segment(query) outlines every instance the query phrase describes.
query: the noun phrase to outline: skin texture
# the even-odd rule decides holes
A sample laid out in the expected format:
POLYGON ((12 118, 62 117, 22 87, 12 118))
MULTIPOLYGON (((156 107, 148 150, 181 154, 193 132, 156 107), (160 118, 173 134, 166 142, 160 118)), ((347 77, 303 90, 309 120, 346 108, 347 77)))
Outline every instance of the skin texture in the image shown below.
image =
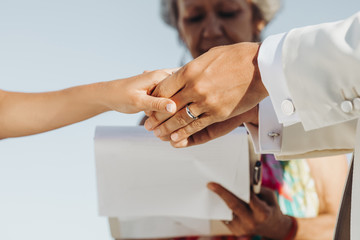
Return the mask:
POLYGON ((124 113, 134 113, 145 110, 150 111, 155 111, 168 112, 168 110, 175 111, 177 106, 169 99, 151 97, 149 94, 160 81, 169 75, 167 71, 159 70, 153 72, 149 72, 129 78, 80 86, 52 92, 38 93, 25 93, 11 92, 0 90, 0 139, 29 135, 51 130, 84 120, 104 112, 112 110, 124 113))
MULTIPOLYGON (((258 16, 249 2, 244 0, 178 0, 177 4, 178 10, 178 33, 195 59, 159 85, 153 93, 157 96, 170 97, 176 103, 179 110, 175 115, 163 113, 152 113, 150 117, 145 123, 146 128, 153 131, 160 139, 170 141, 174 147, 186 147, 203 143, 226 134, 245 122, 257 125, 258 114, 257 103, 268 94, 263 87, 257 66, 257 51, 260 44, 254 43, 236 43, 255 41, 265 24, 258 16), (199 116, 198 120, 192 120, 185 111, 186 104, 190 104, 189 108, 194 116, 199 116), (236 44, 229 46, 222 45, 236 44)), ((318 159, 307 159, 315 183, 320 203, 319 216, 311 218, 297 218, 298 228, 296 239, 332 239, 332 236, 342 192, 342 188, 347 174, 347 164, 345 155, 318 159)), ((288 232, 291 227, 291 221, 288 216, 282 214, 272 191, 263 187, 260 196, 252 195, 250 204, 246 204, 217 183, 210 183, 208 187, 222 198, 234 214, 234 219, 226 226, 237 236, 257 234, 274 239, 282 239, 288 232)))

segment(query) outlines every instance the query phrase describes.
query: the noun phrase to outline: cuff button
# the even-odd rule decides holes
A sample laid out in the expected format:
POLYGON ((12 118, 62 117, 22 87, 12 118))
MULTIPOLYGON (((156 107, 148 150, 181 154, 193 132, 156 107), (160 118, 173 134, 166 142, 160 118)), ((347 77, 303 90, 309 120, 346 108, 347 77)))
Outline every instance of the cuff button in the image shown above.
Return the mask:
POLYGON ((282 111, 285 115, 289 116, 293 114, 295 112, 295 108, 291 100, 284 100, 283 102, 282 100, 281 107, 282 111))
POLYGON ((347 101, 343 101, 341 104, 341 110, 345 113, 349 113, 353 111, 353 105, 351 101, 345 100, 347 101))
POLYGON ((360 110, 360 98, 357 98, 353 99, 353 105, 355 110, 360 110))

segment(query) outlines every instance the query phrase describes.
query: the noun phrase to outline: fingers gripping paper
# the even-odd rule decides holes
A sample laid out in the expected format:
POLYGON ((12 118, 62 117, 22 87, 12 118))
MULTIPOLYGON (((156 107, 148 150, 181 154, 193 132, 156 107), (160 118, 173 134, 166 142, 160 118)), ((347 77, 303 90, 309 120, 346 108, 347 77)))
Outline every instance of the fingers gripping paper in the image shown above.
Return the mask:
POLYGON ((98 197, 99 214, 103 216, 115 217, 123 221, 133 221, 134 219, 154 217, 189 218, 211 220, 217 219, 224 220, 231 220, 232 212, 218 196, 206 188, 207 183, 211 181, 219 183, 247 202, 249 201, 249 163, 247 134, 243 128, 239 128, 225 136, 209 142, 205 144, 184 149, 173 148, 168 142, 164 142, 154 137, 152 133, 147 131, 142 127, 97 127, 95 137, 95 149, 98 197))

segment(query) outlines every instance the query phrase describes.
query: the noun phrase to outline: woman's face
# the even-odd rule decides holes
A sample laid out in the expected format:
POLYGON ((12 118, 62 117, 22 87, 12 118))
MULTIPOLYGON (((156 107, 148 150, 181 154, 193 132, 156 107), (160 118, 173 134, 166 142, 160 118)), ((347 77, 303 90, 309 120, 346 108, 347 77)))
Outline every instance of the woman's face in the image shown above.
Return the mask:
POLYGON ((257 26, 253 22, 253 17, 251 3, 247 0, 177 0, 178 14, 178 29, 180 36, 187 46, 194 58, 199 56, 215 46, 232 44, 246 41, 248 42, 253 41, 257 26))

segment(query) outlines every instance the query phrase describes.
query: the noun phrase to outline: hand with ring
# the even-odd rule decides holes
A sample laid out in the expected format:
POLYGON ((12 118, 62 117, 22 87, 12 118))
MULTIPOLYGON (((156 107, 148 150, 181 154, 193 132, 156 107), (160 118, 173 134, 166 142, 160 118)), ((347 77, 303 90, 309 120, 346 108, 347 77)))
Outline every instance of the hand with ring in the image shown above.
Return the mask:
POLYGON ((251 119, 246 119, 250 114, 240 117, 238 116, 242 114, 254 109, 259 101, 267 96, 267 92, 265 88, 262 84, 256 61, 259 47, 259 43, 241 43, 232 45, 213 48, 188 64, 159 84, 153 92, 153 96, 159 96, 169 98, 175 102, 177 106, 177 113, 171 114, 155 112, 151 114, 145 124, 145 129, 154 131, 156 136, 163 140, 171 141, 172 145, 176 147, 184 147, 207 141, 213 139, 214 135, 206 135, 213 133, 207 127, 211 128, 212 124, 220 125, 224 131, 214 134, 220 136, 238 126, 243 122, 247 122, 251 119), (203 129, 202 133, 197 135, 198 139, 194 140, 191 136, 203 129))

